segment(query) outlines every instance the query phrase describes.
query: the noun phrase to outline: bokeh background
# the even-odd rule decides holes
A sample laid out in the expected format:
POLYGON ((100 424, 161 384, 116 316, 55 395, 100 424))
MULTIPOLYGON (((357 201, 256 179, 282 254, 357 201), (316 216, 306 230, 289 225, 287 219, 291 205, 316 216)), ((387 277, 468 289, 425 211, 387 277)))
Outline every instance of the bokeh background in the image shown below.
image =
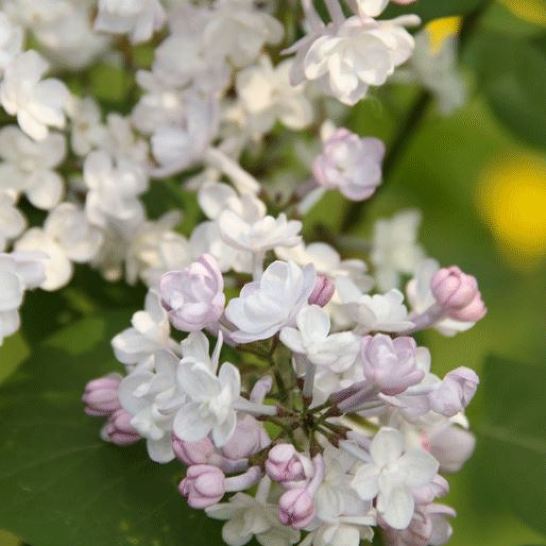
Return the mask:
MULTIPOLYGON (((432 333, 424 334, 424 341, 431 349, 435 368, 440 373, 459 365, 473 366, 482 376, 482 386, 468 413, 478 437, 476 454, 458 475, 449 477, 452 488, 448 501, 458 512, 451 546, 521 546, 545 544, 544 465, 546 452, 544 430, 545 299, 546 293, 545 255, 546 251, 546 93, 546 3, 540 0, 501 0, 488 8, 461 59, 470 94, 466 106, 444 118, 432 104, 410 136, 379 196, 368 203, 355 232, 367 237, 375 220, 405 208, 416 208, 424 212, 420 238, 428 253, 445 265, 456 264, 477 276, 490 313, 476 328, 451 340, 432 333)), ((0 351, 0 382, 6 379, 48 335, 80 318, 124 308, 126 320, 141 300, 142 288, 127 289, 117 285, 103 287, 94 273, 79 271, 74 285, 57 295, 31 294, 24 312, 24 330, 6 342, 0 351)), ((356 107, 348 122, 359 134, 374 135, 391 142, 419 90, 396 85, 356 107)), ((346 204, 335 196, 329 196, 311 214, 310 225, 325 224, 336 230, 346 204)), ((457 28, 456 19, 436 21, 429 29, 440 42, 457 28)), ((0 546, 15 546, 22 543, 15 535, 0 531, 0 546)), ((221 544, 216 529, 207 544, 221 544)), ((45 375, 50 362, 35 363, 45 375)), ((181 198, 186 209, 192 205, 181 198)))

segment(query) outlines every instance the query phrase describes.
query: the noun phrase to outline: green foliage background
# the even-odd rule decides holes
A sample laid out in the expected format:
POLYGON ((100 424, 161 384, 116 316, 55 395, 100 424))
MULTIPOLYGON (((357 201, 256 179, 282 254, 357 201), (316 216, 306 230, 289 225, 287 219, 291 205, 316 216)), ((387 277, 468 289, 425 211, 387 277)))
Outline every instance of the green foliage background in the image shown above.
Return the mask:
MULTIPOLYGON (((546 143, 546 35, 543 27, 517 18, 500 4, 489 5, 468 43, 463 59, 472 95, 466 107, 443 119, 432 105, 415 127, 378 197, 365 205, 354 233, 366 237, 374 220, 403 208, 416 207, 423 211, 422 240, 429 254, 444 264, 455 263, 478 277, 490 314, 471 331, 448 340, 434 333, 423 334, 423 342, 431 348, 435 369, 440 373, 461 364, 473 367, 482 375, 482 386, 468 413, 478 440, 476 453, 459 474, 450 477, 452 489, 447 502, 458 510, 452 546, 516 546, 545 544, 544 459, 546 452, 544 432, 544 296, 546 289, 543 255, 526 264, 527 256, 495 239, 495 227, 484 220, 483 204, 478 195, 489 168, 513 156, 532 154, 542 159, 546 143)), ((0 349, 0 527, 0 546, 20 545, 19 537, 32 546, 181 546, 222 545, 218 525, 187 509, 175 490, 181 469, 175 465, 160 467, 146 460, 142 447, 119 449, 102 444, 97 436, 100 425, 82 414, 79 398, 85 381, 115 367, 109 344, 112 335, 127 325, 131 314, 142 304, 144 289, 104 284, 97 274, 80 268, 72 285, 56 294, 30 293, 23 310, 23 329, 0 349)), ((348 121, 359 134, 376 135, 392 143, 415 97, 416 89, 392 87, 358 105, 348 121)), ((484 4, 481 0, 420 0, 416 7, 425 20, 447 15, 467 14, 484 4)), ((307 229, 310 235, 318 223, 337 230, 347 204, 331 194, 312 212, 307 229)), ((155 190, 153 203, 184 208, 187 228, 196 217, 195 200, 173 184, 155 190)), ((113 103, 123 99, 126 82, 103 66, 94 77, 99 88, 113 103)), ((273 152, 285 162, 295 161, 283 147, 273 141, 273 152)), ((506 217, 513 213, 507 203, 506 217)))

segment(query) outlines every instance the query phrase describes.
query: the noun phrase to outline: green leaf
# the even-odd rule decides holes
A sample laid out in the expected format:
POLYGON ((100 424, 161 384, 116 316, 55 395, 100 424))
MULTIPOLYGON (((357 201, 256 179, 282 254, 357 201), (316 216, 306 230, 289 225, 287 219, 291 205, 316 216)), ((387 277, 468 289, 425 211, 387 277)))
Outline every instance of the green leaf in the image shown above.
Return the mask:
POLYGON ((476 70, 479 90, 484 94, 492 111, 500 122, 515 135, 532 145, 546 148, 546 100, 546 55, 543 38, 529 39, 492 32, 481 32, 475 38, 469 58, 476 70))
POLYGON ((424 23, 434 19, 451 16, 458 16, 465 15, 472 12, 490 0, 420 0, 416 3, 403 7, 391 5, 385 13, 385 18, 389 18, 408 13, 419 15, 424 23))
POLYGON ((544 437, 545 414, 543 393, 546 382, 546 367, 542 365, 528 365, 504 360, 497 357, 490 357, 486 362, 481 385, 484 415, 475 425, 479 437, 477 458, 481 461, 482 480, 490 495, 503 499, 521 519, 540 532, 546 533, 546 522, 544 517, 546 506, 543 485, 546 481, 546 468, 544 464, 546 453, 546 441, 544 437))
POLYGON ((102 420, 88 417, 83 413, 80 398, 85 384, 89 379, 113 370, 116 366, 110 347, 110 338, 128 324, 131 312, 118 312, 82 320, 56 334, 40 345, 31 356, 0 388, 0 529, 6 529, 33 546, 177 546, 184 544, 195 546, 222 545, 220 530, 217 525, 199 512, 189 509, 178 493, 176 487, 184 471, 180 464, 158 465, 148 459, 143 445, 121 448, 106 444, 98 438, 102 420))

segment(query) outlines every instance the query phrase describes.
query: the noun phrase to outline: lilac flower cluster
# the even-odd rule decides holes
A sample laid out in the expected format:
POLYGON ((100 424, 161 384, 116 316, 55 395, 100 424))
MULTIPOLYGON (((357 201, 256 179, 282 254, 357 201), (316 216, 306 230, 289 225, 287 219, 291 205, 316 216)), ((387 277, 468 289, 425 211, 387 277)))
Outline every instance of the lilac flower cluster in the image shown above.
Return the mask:
POLYGON ((189 505, 225 522, 222 537, 229 546, 244 545, 255 537, 262 546, 357 546, 380 531, 389 546, 443 545, 449 538, 454 510, 438 502, 450 489, 443 474, 459 470, 474 448, 464 413, 480 382, 474 372, 462 365, 440 378, 432 372, 432 355, 413 335, 431 327, 447 337, 469 329, 487 313, 475 278, 454 267, 441 268, 418 243, 419 211, 407 210, 375 223, 372 235, 347 253, 343 237, 331 232, 326 241, 305 241, 302 234, 306 213, 330 190, 356 202, 370 199, 381 185, 387 148, 378 138, 356 134, 345 127, 347 109, 399 75, 423 84, 447 110, 461 100, 453 48, 437 60, 423 31, 414 36, 408 29, 421 24, 416 15, 384 19, 389 0, 324 0, 322 11, 313 0, 266 2, 250 0, 0 0, 0 343, 20 327, 19 309, 28 289, 58 290, 69 284, 78 263, 98 270, 106 281, 142 282, 148 289, 144 308, 133 315, 130 326, 112 339, 113 350, 124 371, 90 381, 83 395, 86 414, 103 419, 102 438, 121 447, 145 440, 149 457, 158 464, 178 460, 186 469, 178 489, 189 505), (93 95, 92 87, 79 94, 68 83, 71 74, 87 73, 100 59, 125 74, 131 85, 120 113, 93 95), (173 208, 151 218, 143 198, 153 185, 163 185, 180 196, 194 191, 202 214, 185 237, 178 229, 182 211, 173 208), (272 165, 268 136, 290 132, 307 181, 272 165), (137 70, 134 47, 140 43, 151 59, 137 70), (244 166, 249 156, 261 161, 260 180, 244 166), (296 14, 298 31, 280 22, 288 8, 296 14), (31 207, 44 212, 25 217, 31 207))

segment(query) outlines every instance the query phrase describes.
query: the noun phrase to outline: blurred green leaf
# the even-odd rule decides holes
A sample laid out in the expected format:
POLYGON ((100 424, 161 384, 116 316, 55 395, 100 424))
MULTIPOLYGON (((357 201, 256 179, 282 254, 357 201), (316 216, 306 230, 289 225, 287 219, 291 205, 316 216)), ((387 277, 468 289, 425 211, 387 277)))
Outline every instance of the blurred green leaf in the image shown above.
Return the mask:
POLYGON ((182 474, 182 468, 179 464, 157 465, 148 459, 143 445, 120 449, 99 440, 100 421, 84 415, 80 399, 85 383, 91 378, 113 370, 115 365, 110 346, 110 338, 127 325, 131 312, 125 311, 82 320, 52 336, 35 350, 32 355, 0 389, 0 527, 16 534, 33 546, 126 546, 131 545, 154 546, 204 546, 221 545, 219 528, 202 514, 189 509, 178 494, 176 486, 182 474))
POLYGON ((481 6, 489 2, 488 0, 419 0, 419 2, 403 7, 392 5, 385 11, 385 18, 389 18, 407 13, 415 14, 419 15, 424 23, 434 19, 444 17, 465 15, 474 11, 481 6))
POLYGON ((476 70, 480 90, 485 96, 491 109, 500 122, 518 137, 535 146, 546 147, 546 100, 546 51, 543 37, 527 39, 494 32, 481 32, 475 38, 469 60, 476 70))
POLYGON ((546 511, 546 504, 542 486, 546 481, 546 468, 544 464, 546 453, 546 441, 544 435, 545 412, 543 398, 543 390, 546 383, 546 367, 542 365, 528 365, 505 360, 497 357, 490 357, 486 362, 481 385, 484 415, 475 425, 479 437, 477 457, 481 462, 483 485, 491 494, 507 503, 516 514, 524 521, 540 532, 546 533, 546 522, 544 518, 546 511))

